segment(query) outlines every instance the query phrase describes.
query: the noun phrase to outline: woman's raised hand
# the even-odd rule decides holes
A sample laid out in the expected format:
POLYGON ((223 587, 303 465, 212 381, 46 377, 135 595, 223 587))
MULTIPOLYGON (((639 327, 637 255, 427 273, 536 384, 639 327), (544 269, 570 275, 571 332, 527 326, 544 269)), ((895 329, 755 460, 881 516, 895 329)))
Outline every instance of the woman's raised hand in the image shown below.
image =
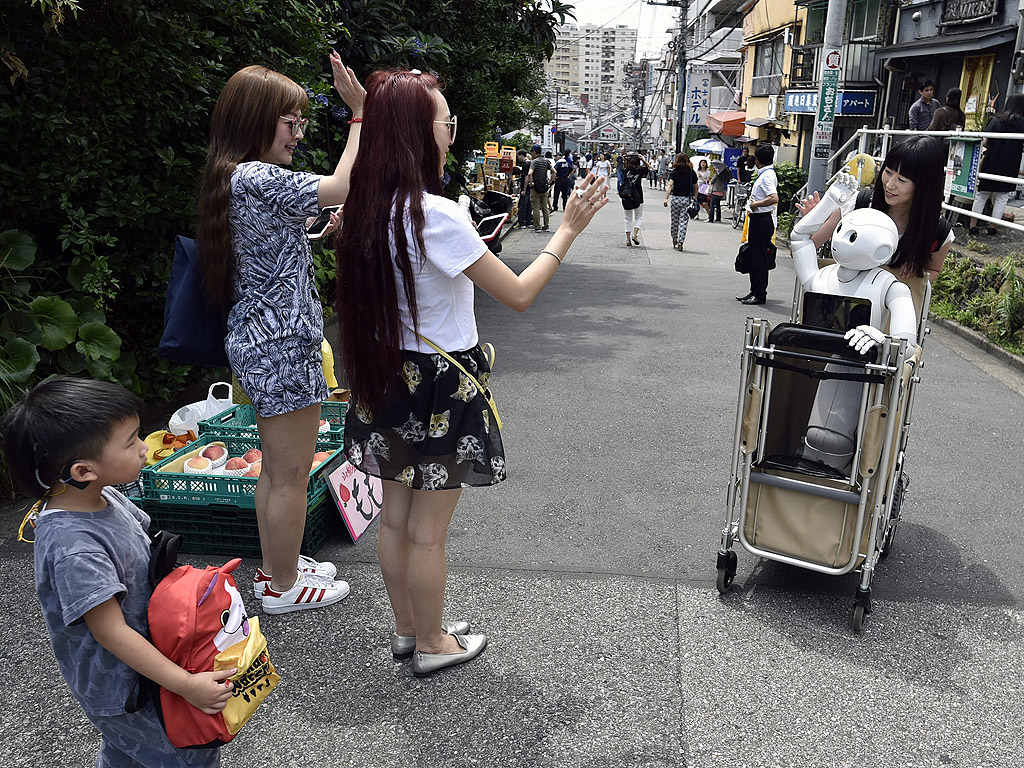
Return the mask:
POLYGON ((360 116, 362 112, 366 91, 360 83, 351 68, 345 66, 336 51, 332 51, 329 57, 334 76, 334 86, 352 112, 354 117, 360 116))
POLYGON ((601 176, 595 177, 594 172, 589 172, 585 178, 573 189, 565 206, 561 226, 566 226, 575 234, 582 232, 588 225, 598 210, 608 203, 608 185, 605 177, 601 176))

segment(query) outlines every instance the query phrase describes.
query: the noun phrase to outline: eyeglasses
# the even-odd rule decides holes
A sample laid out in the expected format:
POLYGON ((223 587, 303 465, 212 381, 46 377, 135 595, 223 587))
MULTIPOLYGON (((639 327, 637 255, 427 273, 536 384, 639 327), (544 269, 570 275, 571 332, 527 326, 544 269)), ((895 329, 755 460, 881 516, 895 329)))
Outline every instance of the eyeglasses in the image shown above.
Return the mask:
POLYGON ((291 131, 292 138, 296 138, 300 132, 303 132, 310 122, 307 118, 296 118, 281 116, 280 119, 285 121, 291 131))
POLYGON ((450 141, 454 142, 457 132, 457 116, 453 115, 449 121, 442 121, 436 120, 432 122, 448 125, 450 137, 450 141))

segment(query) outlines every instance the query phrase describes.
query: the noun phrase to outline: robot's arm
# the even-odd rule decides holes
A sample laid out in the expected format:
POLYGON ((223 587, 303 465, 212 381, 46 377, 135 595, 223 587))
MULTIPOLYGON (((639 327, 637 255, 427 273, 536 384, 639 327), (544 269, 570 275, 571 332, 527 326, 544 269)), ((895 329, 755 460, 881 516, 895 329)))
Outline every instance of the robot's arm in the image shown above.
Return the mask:
POLYGON ((857 180, 846 172, 840 174, 815 206, 795 224, 790 235, 790 245, 799 282, 804 288, 813 275, 818 271, 817 252, 811 238, 828 220, 833 213, 855 203, 857 190, 857 180))

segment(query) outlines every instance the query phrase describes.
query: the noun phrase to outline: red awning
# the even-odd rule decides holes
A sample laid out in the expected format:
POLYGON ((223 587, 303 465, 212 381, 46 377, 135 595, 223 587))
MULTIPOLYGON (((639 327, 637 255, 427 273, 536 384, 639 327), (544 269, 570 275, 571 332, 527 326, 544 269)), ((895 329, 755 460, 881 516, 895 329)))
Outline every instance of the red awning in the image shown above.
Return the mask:
POLYGON ((746 118, 746 111, 728 111, 707 115, 707 125, 711 132, 720 134, 724 136, 740 136, 744 134, 744 121, 746 118))

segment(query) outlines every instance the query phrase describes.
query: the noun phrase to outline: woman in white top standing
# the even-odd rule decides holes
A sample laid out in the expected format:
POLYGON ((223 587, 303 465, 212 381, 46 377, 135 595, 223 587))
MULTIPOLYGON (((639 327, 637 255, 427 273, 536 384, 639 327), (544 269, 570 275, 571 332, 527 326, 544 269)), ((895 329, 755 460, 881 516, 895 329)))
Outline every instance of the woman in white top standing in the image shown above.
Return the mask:
POLYGON ((610 157, 607 153, 603 153, 598 160, 595 161, 595 172, 596 176, 603 177, 607 179, 611 177, 611 161, 610 157))
POLYGON ((358 468, 383 480, 383 503, 378 548, 381 570, 396 622, 390 645, 395 658, 413 657, 413 673, 419 677, 476 657, 488 643, 486 634, 468 634, 469 623, 442 621, 446 577, 445 544, 448 526, 463 487, 495 484, 505 479, 505 460, 497 415, 488 403, 489 361, 479 346, 474 309, 474 284, 505 305, 524 312, 556 272, 573 240, 607 202, 607 184, 591 175, 571 195, 560 224, 545 248, 519 276, 489 251, 454 202, 442 195, 441 177, 448 148, 455 140, 457 124, 434 76, 415 71, 379 71, 370 76, 362 112, 363 127, 342 229, 338 238, 338 307, 345 369, 353 393, 344 431, 348 458, 358 468))

